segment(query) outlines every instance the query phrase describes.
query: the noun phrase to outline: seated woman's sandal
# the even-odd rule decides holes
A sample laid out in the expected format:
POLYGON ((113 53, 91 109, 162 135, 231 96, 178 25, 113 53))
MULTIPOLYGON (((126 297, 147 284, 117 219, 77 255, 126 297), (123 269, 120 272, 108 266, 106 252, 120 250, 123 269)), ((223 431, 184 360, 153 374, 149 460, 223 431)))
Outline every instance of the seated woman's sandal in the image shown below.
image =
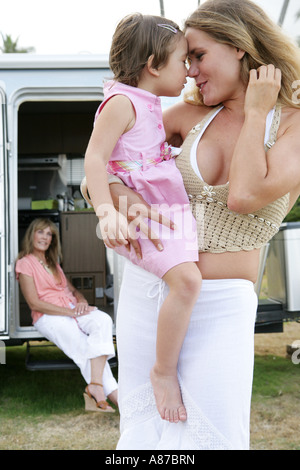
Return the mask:
MULTIPOLYGON (((85 403, 85 410, 88 411, 97 411, 102 412, 113 413, 116 411, 104 400, 97 402, 95 398, 93 397, 89 391, 88 386, 87 386, 83 395, 84 395, 85 403)), ((102 387, 103 387, 103 385, 99 383, 95 383, 91 382, 90 385, 98 385, 102 387)))

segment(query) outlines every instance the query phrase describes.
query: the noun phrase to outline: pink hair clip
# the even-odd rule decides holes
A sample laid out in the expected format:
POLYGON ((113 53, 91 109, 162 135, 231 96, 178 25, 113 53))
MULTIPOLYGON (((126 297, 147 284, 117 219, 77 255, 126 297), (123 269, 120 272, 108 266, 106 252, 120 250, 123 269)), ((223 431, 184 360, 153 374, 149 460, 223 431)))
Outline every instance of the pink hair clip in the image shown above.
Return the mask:
POLYGON ((157 24, 157 26, 168 30, 174 33, 175 34, 177 34, 178 30, 174 27, 172 25, 166 24, 157 24))

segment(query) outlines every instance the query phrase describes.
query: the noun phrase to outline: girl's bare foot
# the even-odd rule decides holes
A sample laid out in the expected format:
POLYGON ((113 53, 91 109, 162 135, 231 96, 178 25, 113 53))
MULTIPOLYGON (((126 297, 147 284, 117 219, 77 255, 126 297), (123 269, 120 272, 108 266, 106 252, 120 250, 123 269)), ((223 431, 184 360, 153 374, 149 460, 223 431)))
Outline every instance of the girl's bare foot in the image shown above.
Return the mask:
POLYGON ((151 381, 154 392, 157 408, 161 416, 161 418, 167 420, 172 423, 177 423, 180 421, 186 421, 187 417, 185 408, 183 404, 179 385, 177 375, 163 375, 153 368, 151 371, 150 376, 151 381))

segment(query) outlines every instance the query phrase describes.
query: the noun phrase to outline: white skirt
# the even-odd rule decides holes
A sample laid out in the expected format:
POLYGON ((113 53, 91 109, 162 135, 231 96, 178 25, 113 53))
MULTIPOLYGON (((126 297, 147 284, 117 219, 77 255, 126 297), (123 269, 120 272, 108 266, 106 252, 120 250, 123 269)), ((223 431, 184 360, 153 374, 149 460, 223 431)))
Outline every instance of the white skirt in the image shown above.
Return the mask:
POLYGON ((117 446, 118 450, 160 449, 177 450, 191 450, 195 449, 210 450, 249 450, 250 432, 249 427, 254 355, 254 329, 257 306, 257 299, 252 282, 238 279, 204 280, 199 298, 194 308, 189 327, 181 352, 178 367, 178 373, 181 390, 188 417, 186 422, 170 423, 161 419, 157 411, 149 374, 155 360, 156 336, 157 319, 161 303, 167 294, 168 287, 163 281, 142 269, 127 262, 125 267, 119 301, 117 320, 117 340, 119 364, 119 406, 121 418, 121 436, 117 446))
MULTIPOLYGON (((104 355, 109 357, 107 359, 113 358, 115 354, 112 336, 112 321, 109 315, 99 310, 95 310, 86 315, 75 318, 66 316, 50 315, 45 314, 35 322, 34 326, 43 336, 53 343, 75 362, 87 384, 91 383, 91 366, 90 359, 104 355)), ((106 361, 102 379, 104 392, 106 396, 118 388, 117 383, 113 375, 108 361, 106 361)))

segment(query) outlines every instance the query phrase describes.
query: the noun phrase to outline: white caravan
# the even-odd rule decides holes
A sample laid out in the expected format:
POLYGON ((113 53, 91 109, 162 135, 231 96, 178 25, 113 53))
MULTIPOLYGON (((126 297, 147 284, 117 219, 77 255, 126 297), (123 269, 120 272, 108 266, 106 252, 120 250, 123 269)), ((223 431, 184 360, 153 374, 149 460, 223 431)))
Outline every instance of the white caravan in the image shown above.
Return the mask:
MULTIPOLYGON (((6 344, 21 344, 26 341, 42 339, 31 323, 30 313, 19 290, 14 271, 15 261, 19 251, 21 240, 30 221, 39 216, 49 217, 59 226, 63 245, 63 268, 77 288, 82 290, 90 302, 109 312, 113 299, 115 310, 122 273, 122 260, 109 254, 102 243, 95 235, 96 217, 84 207, 79 192, 79 187, 83 174, 84 154, 92 128, 95 112, 103 97, 103 81, 111 77, 107 57, 91 55, 67 56, 38 56, 26 54, 1 54, 0 59, 0 97, 1 103, 0 126, 0 259, 0 341, 6 344)), ((292 313, 284 293, 290 294, 291 281, 285 275, 287 261, 285 248, 289 243, 287 235, 297 239, 300 229, 299 224, 295 224, 290 232, 282 230, 271 244, 269 264, 273 275, 277 273, 276 279, 282 279, 282 283, 274 289, 275 281, 271 285, 272 301, 264 301, 258 308, 257 331, 282 331, 282 319, 299 316, 300 306, 299 288, 292 291, 297 298, 292 313)), ((261 280, 266 256, 263 252, 259 284, 261 280)), ((299 243, 293 240, 298 250, 299 243)), ((299 254, 293 250, 294 258, 299 254)), ((300 279, 296 272, 294 279, 300 279)))
POLYGON ((0 97, 1 103, 0 126, 0 259, 0 340, 8 344, 20 344, 26 341, 41 338, 31 323, 30 312, 19 290, 14 271, 15 263, 20 247, 21 240, 29 223, 36 217, 48 217, 58 225, 64 238, 61 243, 71 252, 66 254, 64 269, 79 288, 83 289, 90 300, 100 307, 109 310, 109 285, 107 279, 111 272, 107 254, 96 235, 95 228, 97 221, 95 215, 86 208, 79 192, 79 187, 83 174, 84 153, 92 130, 95 111, 103 98, 103 82, 111 77, 107 57, 94 55, 62 56, 40 56, 25 54, 1 54, 0 59, 0 97), (96 247, 97 254, 93 253, 93 243, 99 243, 96 247), (83 238, 88 230, 89 239, 83 238))

